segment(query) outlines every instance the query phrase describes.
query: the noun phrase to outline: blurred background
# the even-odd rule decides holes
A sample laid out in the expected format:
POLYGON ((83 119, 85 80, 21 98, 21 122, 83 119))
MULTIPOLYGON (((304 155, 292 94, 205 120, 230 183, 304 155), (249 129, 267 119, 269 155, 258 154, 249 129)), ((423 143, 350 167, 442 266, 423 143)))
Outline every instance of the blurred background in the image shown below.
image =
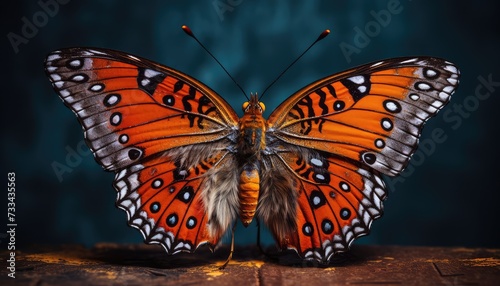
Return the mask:
MULTIPOLYGON (((448 106, 425 126, 421 140, 425 145, 416 153, 412 163, 399 179, 387 179, 390 190, 383 218, 373 222, 371 235, 357 240, 355 244, 425 245, 436 246, 500 247, 498 206, 500 202, 498 120, 500 100, 500 26, 496 2, 382 0, 376 1, 300 1, 228 0, 195 1, 116 1, 25 0, 10 2, 10 8, 2 11, 3 58, 1 115, 2 121, 1 175, 6 179, 8 171, 16 173, 16 242, 18 247, 34 243, 79 243, 89 246, 102 241, 122 243, 143 241, 140 232, 127 226, 125 213, 115 207, 115 191, 111 185, 114 175, 102 170, 83 143, 83 132, 73 113, 65 107, 52 88, 43 70, 44 57, 52 50, 73 46, 91 46, 116 49, 147 58, 182 71, 202 81, 220 94, 239 112, 244 97, 227 75, 180 27, 186 23, 247 92, 260 92, 327 27, 332 34, 313 48, 268 91, 265 100, 268 115, 281 102, 298 89, 317 79, 361 64, 397 56, 426 55, 446 58, 459 66, 462 73, 460 86, 448 106), (438 142, 431 136, 434 131, 443 134, 438 142)), ((236 244, 255 244, 256 226, 252 224, 249 228, 237 227, 236 244)), ((0 239, 5 247, 7 193, 4 185, 1 209, 0 239)), ((266 233, 266 242, 272 244, 272 238, 266 233)))

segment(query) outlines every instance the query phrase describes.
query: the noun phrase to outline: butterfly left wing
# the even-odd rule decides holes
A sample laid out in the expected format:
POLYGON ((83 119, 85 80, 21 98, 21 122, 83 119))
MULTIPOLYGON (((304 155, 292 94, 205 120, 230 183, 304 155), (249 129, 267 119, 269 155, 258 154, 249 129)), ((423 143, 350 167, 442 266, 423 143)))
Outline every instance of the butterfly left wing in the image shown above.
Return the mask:
MULTIPOLYGON (((212 215, 206 207, 206 197, 207 177, 213 178, 217 176, 220 166, 226 164, 231 166, 233 162, 225 162, 230 158, 227 151, 215 151, 209 157, 202 156, 196 165, 188 167, 181 163, 182 157, 177 154, 166 153, 166 157, 158 157, 129 167, 118 172, 115 177, 114 187, 117 191, 116 205, 127 213, 129 225, 140 230, 146 242, 150 244, 161 244, 169 255, 181 252, 193 252, 200 246, 207 243, 211 247, 215 246, 225 230, 220 228, 217 224, 211 221, 212 215), (170 160, 165 158, 175 158, 170 160)), ((199 154, 200 149, 195 147, 188 147, 181 151, 199 154)), ((218 207, 223 208, 223 203, 218 207)))
POLYGON ((222 174, 226 175, 233 166, 234 155, 229 151, 234 145, 238 121, 237 115, 223 99, 207 86, 193 78, 176 70, 145 59, 117 51, 93 48, 68 48, 48 54, 45 65, 47 74, 60 98, 76 115, 82 126, 87 144, 92 151, 97 162, 106 170, 116 172, 114 184, 117 194, 117 205, 127 212, 129 224, 142 232, 146 243, 161 243, 169 255, 181 251, 193 252, 198 246, 207 243, 215 245, 235 216, 237 206, 226 198, 237 197, 237 188, 225 188, 226 193, 214 191, 213 181, 222 174), (214 215, 216 207, 219 212, 226 210, 223 220, 214 215), (226 195, 215 203, 213 197, 222 194, 226 195))
POLYGON ((234 133, 238 122, 238 117, 231 107, 210 88, 193 78, 176 70, 145 59, 114 50, 91 48, 71 48, 51 53, 46 60, 46 71, 56 91, 65 104, 75 113, 83 128, 86 141, 93 152, 97 162, 107 170, 114 171, 149 157, 155 156, 172 148, 194 144, 212 142, 226 138, 234 133))
MULTIPOLYGON (((285 223, 293 219, 286 230, 270 216, 263 216, 264 222, 268 225, 281 246, 295 249, 303 257, 325 262, 335 253, 347 250, 354 239, 369 232, 372 221, 383 213, 382 201, 386 196, 387 192, 380 174, 394 176, 402 172, 417 147, 423 124, 447 103, 458 84, 459 71, 454 65, 441 59, 424 57, 420 58, 397 58, 366 65, 324 78, 303 88, 282 103, 269 117, 267 160, 272 168, 285 170, 294 180, 289 186, 289 197, 297 197, 297 211, 285 215, 285 223)), ((264 198, 273 196, 273 188, 264 189, 264 198)), ((279 202, 275 209, 284 209, 285 203, 279 202)))

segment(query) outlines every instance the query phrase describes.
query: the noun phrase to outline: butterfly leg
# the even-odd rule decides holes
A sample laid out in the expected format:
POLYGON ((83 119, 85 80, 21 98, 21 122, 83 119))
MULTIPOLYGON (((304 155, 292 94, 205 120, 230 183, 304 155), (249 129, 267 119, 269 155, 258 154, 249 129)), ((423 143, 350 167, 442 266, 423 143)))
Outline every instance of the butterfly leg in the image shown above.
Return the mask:
POLYGON ((237 223, 236 221, 231 229, 231 241, 230 252, 228 257, 222 266, 218 268, 221 270, 225 269, 225 268, 229 262, 232 258, 232 257, 234 250, 234 233, 237 223))
POLYGON ((267 254, 263 249, 261 243, 261 230, 260 221, 261 220, 257 219, 257 245, 261 253, 267 256, 267 254))
POLYGON ((257 219, 257 246, 262 255, 263 255, 267 258, 273 260, 277 260, 278 258, 278 256, 277 255, 264 250, 264 249, 261 244, 261 228, 260 221, 261 220, 257 219))

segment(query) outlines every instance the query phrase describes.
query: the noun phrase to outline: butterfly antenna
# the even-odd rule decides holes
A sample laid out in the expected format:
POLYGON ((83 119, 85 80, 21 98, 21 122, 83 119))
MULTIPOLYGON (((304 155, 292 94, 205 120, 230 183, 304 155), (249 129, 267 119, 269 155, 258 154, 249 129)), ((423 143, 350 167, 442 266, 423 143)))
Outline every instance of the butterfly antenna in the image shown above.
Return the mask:
POLYGON ((220 66, 231 79, 237 86, 242 92, 247 99, 248 101, 249 99, 247 95, 243 89, 236 81, 226 69, 210 51, 200 42, 189 27, 185 25, 183 25, 182 28, 184 32, 195 40, 220 66))
POLYGON ((269 88, 285 74, 287 70, 291 68, 302 56, 318 42, 326 37, 330 32, 330 30, 329 29, 325 29, 314 42, 287 67, 284 71, 280 73, 276 79, 272 82, 267 87, 262 93, 259 99, 260 100, 269 88))

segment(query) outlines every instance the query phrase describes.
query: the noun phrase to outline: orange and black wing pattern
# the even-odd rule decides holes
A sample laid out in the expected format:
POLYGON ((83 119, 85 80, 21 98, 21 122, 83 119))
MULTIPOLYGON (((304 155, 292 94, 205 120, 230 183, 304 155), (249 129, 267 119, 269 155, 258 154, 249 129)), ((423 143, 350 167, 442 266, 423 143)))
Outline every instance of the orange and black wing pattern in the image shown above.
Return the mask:
POLYGON ((234 143, 227 138, 235 136, 238 120, 236 113, 220 96, 200 82, 180 72, 145 59, 117 51, 93 48, 70 48, 50 53, 46 59, 45 68, 55 90, 66 105, 75 113, 83 128, 86 141, 98 163, 105 169, 116 173, 114 185, 117 192, 117 206, 126 211, 130 225, 141 230, 146 242, 161 244, 171 254, 181 251, 192 252, 200 245, 207 243, 215 245, 223 233, 208 233, 206 208, 201 197, 203 177, 208 170, 223 161, 222 150, 234 143), (180 148, 205 150, 194 155, 184 152, 180 148))
POLYGON ((178 71, 138 57, 116 51, 90 48, 71 48, 51 53, 46 60, 46 71, 55 89, 63 101, 77 116, 84 130, 86 139, 98 162, 107 170, 114 171, 176 147, 216 141, 231 135, 238 122, 238 116, 226 102, 212 90, 200 82, 178 71))
POLYGON ((296 232, 286 236, 275 234, 282 245, 296 250, 304 257, 326 262, 333 253, 346 250, 354 239, 369 232, 371 222, 382 214, 383 209, 382 202, 387 192, 380 174, 395 176, 403 171, 417 147, 423 124, 448 103, 459 82, 459 72, 456 66, 442 59, 426 57, 396 58, 365 65, 321 79, 303 88, 282 103, 268 118, 268 136, 278 143, 269 153, 278 158, 298 181, 298 211, 296 221, 297 228, 296 232))
POLYGON ((210 168, 215 168, 216 164, 223 163, 224 152, 220 152, 187 169, 178 161, 167 160, 163 157, 158 157, 140 164, 129 167, 116 174, 114 185, 117 191, 117 198, 116 205, 127 213, 129 225, 140 230, 146 242, 152 244, 161 244, 169 255, 181 252, 193 252, 200 246, 206 244, 213 248, 218 242, 223 233, 211 233, 207 227, 209 220, 208 214, 202 198, 204 176, 210 168))
POLYGON ((450 99, 458 84, 459 71, 453 64, 440 59, 439 58, 397 58, 366 65, 316 81, 300 90, 285 101, 271 114, 268 120, 270 125, 269 132, 284 142, 330 153, 364 164, 389 176, 397 175, 404 169, 417 146, 422 127, 427 120, 438 112, 450 99))
POLYGON ((379 173, 368 168, 323 152, 311 152, 305 150, 301 153, 293 152, 284 152, 279 155, 297 179, 297 187, 295 191, 298 192, 296 218, 295 216, 296 231, 281 236, 274 232, 280 247, 294 249, 304 258, 327 263, 335 253, 347 251, 355 238, 369 233, 372 222, 383 214, 383 207, 382 202, 386 197, 387 193, 385 185, 379 173))

